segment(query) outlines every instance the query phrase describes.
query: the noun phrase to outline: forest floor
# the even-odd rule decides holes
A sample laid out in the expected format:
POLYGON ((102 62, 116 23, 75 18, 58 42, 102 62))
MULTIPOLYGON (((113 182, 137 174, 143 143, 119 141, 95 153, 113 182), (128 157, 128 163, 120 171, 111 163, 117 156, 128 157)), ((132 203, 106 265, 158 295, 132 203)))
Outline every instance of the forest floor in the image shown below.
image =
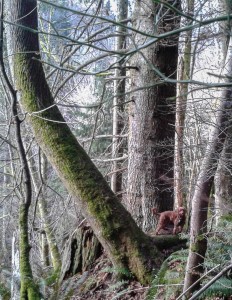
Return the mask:
POLYGON ((144 300, 149 287, 143 286, 138 282, 132 279, 130 281, 117 278, 114 270, 111 263, 104 254, 99 258, 97 259, 90 270, 85 272, 82 274, 78 274, 65 280, 62 285, 60 294, 58 299, 83 300, 127 300, 144 300))

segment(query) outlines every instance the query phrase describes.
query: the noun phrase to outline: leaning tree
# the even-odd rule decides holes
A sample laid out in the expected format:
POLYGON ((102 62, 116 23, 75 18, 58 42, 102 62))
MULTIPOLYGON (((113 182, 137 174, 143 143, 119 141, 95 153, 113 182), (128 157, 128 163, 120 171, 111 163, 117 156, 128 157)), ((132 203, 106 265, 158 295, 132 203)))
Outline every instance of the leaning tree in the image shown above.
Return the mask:
POLYGON ((90 224, 99 240, 110 258, 116 267, 129 269, 143 284, 150 281, 152 268, 157 268, 160 261, 157 248, 151 244, 151 240, 139 229, 129 213, 118 200, 99 171, 92 162, 71 131, 55 103, 46 80, 41 61, 38 34, 37 0, 12 0, 11 27, 11 40, 14 56, 14 68, 15 88, 18 94, 22 108, 33 129, 33 133, 42 149, 57 172, 70 193, 74 196, 79 205, 82 212, 90 224))

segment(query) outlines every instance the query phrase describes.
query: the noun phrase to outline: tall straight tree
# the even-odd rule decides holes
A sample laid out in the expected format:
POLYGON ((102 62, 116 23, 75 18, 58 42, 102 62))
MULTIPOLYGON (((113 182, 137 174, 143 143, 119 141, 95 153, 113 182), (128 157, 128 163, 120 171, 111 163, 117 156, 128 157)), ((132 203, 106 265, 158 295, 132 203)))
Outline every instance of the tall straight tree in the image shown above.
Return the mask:
MULTIPOLYGON (((205 255, 207 248, 207 217, 210 193, 211 192, 212 186, 220 157, 227 137, 231 132, 231 130, 227 130, 231 127, 232 114, 231 116, 232 100, 231 96, 232 90, 230 86, 223 90, 215 126, 213 131, 201 165, 201 169, 197 180, 193 198, 192 201, 192 209, 190 229, 190 241, 189 254, 186 268, 186 272, 184 286, 184 290, 188 293, 185 295, 189 298, 189 294, 198 289, 200 284, 199 279, 203 271, 205 255), (198 284, 194 285, 191 290, 190 287, 198 280, 198 284)), ((232 65, 232 37, 230 40, 225 65, 224 75, 227 83, 231 83, 232 65)))
MULTIPOLYGON (((186 110, 187 101, 188 93, 188 83, 177 82, 176 107, 175 134, 174 168, 174 180, 175 202, 175 207, 183 206, 184 198, 183 182, 184 170, 183 151, 184 129, 186 110)), ((181 81, 190 79, 191 56, 192 40, 192 30, 185 32, 181 33, 179 41, 179 48, 180 52, 178 56, 178 68, 177 79, 181 81)), ((182 2, 182 10, 185 14, 181 21, 182 26, 190 25, 193 21, 190 19, 186 19, 185 15, 189 16, 193 15, 194 11, 194 0, 188 0, 182 2)))
MULTIPOLYGON (((125 96, 126 70, 124 60, 120 59, 120 56, 117 56, 118 63, 117 64, 117 68, 115 72, 114 91, 115 93, 113 107, 113 133, 112 150, 112 154, 113 158, 123 155, 123 139, 118 136, 122 133, 124 125, 124 121, 123 116, 124 112, 123 107, 124 109, 125 96)), ((121 163, 115 160, 113 163, 113 173, 111 179, 111 187, 113 191, 121 197, 122 193, 122 178, 121 163)), ((127 41, 126 32, 127 32, 126 28, 119 25, 117 31, 118 35, 116 39, 116 52, 126 48, 126 39, 127 41)), ((128 13, 128 0, 118 0, 117 10, 118 12, 118 21, 120 22, 127 19, 128 13)))
MULTIPOLYGON (((176 78, 177 61, 178 53, 178 36, 165 39, 137 52, 131 59, 130 64, 134 68, 131 72, 131 90, 137 90, 131 94, 131 99, 129 110, 128 179, 127 188, 127 207, 140 227, 147 231, 155 224, 151 212, 151 207, 156 206, 159 211, 172 210, 173 206, 173 175, 175 120, 175 105, 176 85, 167 84, 157 85, 159 81, 163 80, 163 76, 171 78, 176 78)), ((132 20, 133 26, 138 30, 154 36, 179 27, 180 16, 173 11, 170 7, 166 8, 163 4, 160 4, 156 1, 146 0, 144 1, 135 1, 135 6, 132 20)), ((132 43, 138 48, 149 40, 149 37, 137 33, 133 36, 132 43)), ((169 5, 179 6, 180 1, 168 1, 169 5)))
POLYGON ((14 46, 14 66, 16 85, 17 90, 20 94, 21 104, 33 128, 34 134, 39 144, 67 188, 77 201, 84 216, 86 217, 109 257, 112 261, 116 268, 125 268, 128 270, 143 283, 148 283, 151 279, 151 272, 152 268, 156 268, 159 262, 157 258, 158 251, 154 245, 151 245, 151 241, 137 226, 131 216, 117 199, 102 175, 92 162, 86 153, 75 138, 56 105, 55 104, 46 80, 41 61, 38 36, 38 25, 37 4, 37 0, 11 0, 12 7, 11 22, 13 23, 12 30, 12 42, 14 46))
MULTIPOLYGON (((232 128, 227 129, 229 132, 226 138, 223 151, 221 156, 215 177, 214 183, 215 187, 215 205, 217 220, 218 220, 220 216, 225 215, 231 210, 232 204, 231 200, 232 188, 232 183, 231 185, 232 177, 232 141, 231 143, 232 135, 232 128)), ((228 41, 230 37, 231 19, 225 22, 221 22, 220 26, 224 35, 221 40, 222 42, 222 52, 224 58, 222 64, 222 68, 225 63, 226 55, 228 48, 228 41)), ((232 5, 231 1, 219 1, 219 9, 225 14, 231 14, 232 10, 232 5)))

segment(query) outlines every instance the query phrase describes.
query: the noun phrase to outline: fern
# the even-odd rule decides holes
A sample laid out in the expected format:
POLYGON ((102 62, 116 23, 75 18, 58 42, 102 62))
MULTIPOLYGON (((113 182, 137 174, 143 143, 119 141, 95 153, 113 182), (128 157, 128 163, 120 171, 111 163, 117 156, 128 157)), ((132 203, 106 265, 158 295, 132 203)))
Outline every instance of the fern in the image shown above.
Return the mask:
POLYGON ((232 295, 232 280, 229 279, 225 277, 222 277, 213 284, 204 292, 202 294, 199 298, 200 299, 211 298, 216 296, 219 297, 228 297, 232 295))
MULTIPOLYGON (((231 260, 232 252, 232 226, 231 219, 222 218, 215 229, 214 227, 215 231, 212 236, 208 238, 208 246, 207 253, 205 261, 205 268, 209 270, 213 268, 217 265, 220 265, 220 270, 224 266, 230 264, 231 260)), ((232 280, 228 276, 224 276, 219 279, 206 290, 198 299, 210 299, 213 297, 227 297, 232 295, 232 280)), ((215 271, 210 273, 210 276, 215 276, 218 272, 218 267, 215 271)), ((207 282, 210 278, 209 276, 207 282)), ((202 285, 204 286, 204 281, 202 285)))
POLYGON ((187 259, 188 250, 182 250, 174 253, 164 261, 160 269, 152 283, 147 295, 146 300, 153 300, 158 293, 162 293, 162 300, 169 299, 174 295, 176 295, 179 289, 179 285, 182 281, 184 277, 184 272, 187 259), (160 287, 160 285, 164 285, 164 287, 160 287))
POLYGON ((125 295, 126 294, 131 292, 133 290, 125 289, 121 291, 116 294, 111 300, 119 300, 121 296, 125 295))
POLYGON ((118 281, 113 284, 110 285, 106 291, 108 292, 117 291, 123 287, 124 287, 128 285, 128 281, 122 280, 120 281, 118 281))

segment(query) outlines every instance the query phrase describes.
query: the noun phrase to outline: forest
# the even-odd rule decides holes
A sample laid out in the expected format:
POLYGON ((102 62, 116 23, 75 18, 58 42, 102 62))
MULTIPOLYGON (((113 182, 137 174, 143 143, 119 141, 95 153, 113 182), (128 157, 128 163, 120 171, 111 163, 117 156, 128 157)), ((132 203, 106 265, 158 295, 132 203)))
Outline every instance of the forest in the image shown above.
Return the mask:
POLYGON ((77 299, 102 300, 188 300, 199 299, 232 300, 232 28, 232 2, 228 0, 105 0, 0 0, 0 181, 2 187, 0 193, 0 300, 72 300, 77 299))

